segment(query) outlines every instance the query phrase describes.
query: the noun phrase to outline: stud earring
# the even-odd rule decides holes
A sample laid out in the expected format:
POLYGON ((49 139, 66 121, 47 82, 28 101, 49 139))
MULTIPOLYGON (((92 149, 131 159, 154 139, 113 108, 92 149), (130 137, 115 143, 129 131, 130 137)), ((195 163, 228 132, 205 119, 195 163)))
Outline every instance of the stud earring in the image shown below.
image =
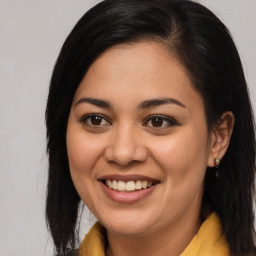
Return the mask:
POLYGON ((220 163, 220 159, 217 157, 218 158, 214 159, 216 171, 215 172, 215 177, 218 178, 219 174, 217 168, 219 167, 220 163))
POLYGON ((220 159, 219 158, 215 158, 217 159, 214 159, 216 169, 217 168, 218 168, 220 163, 220 159))

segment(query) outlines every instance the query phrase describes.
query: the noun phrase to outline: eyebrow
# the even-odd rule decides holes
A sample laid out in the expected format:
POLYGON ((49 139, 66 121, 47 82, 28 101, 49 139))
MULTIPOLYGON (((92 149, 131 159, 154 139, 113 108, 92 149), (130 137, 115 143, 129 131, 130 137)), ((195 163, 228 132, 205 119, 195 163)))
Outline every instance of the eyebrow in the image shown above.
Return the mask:
MULTIPOLYGON (((166 104, 173 104, 177 105, 181 107, 186 107, 185 105, 178 100, 173 98, 162 98, 158 99, 152 99, 141 102, 138 107, 139 110, 143 110, 154 107, 166 104)), ((111 104, 107 101, 95 98, 87 98, 83 97, 76 102, 74 107, 82 103, 89 103, 96 106, 107 109, 109 109, 113 108, 111 104)))
POLYGON ((76 102, 74 107, 75 107, 80 104, 83 103, 89 103, 99 107, 107 109, 111 109, 112 107, 110 103, 104 100, 93 98, 84 98, 84 97, 80 99, 76 102))
POLYGON ((138 109, 142 110, 157 106, 158 106, 171 103, 172 104, 179 105, 177 106, 183 107, 185 108, 186 106, 178 100, 173 98, 162 98, 158 99, 155 99, 147 100, 141 103, 138 107, 138 109))

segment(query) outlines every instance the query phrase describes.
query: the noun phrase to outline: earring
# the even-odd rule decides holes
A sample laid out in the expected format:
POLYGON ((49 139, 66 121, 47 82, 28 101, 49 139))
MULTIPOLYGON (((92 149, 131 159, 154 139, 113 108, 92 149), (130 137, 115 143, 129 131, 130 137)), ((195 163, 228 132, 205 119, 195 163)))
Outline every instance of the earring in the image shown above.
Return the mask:
POLYGON ((220 159, 217 157, 218 158, 214 159, 215 165, 216 170, 215 173, 216 178, 218 178, 219 174, 217 168, 219 167, 220 163, 220 159))
POLYGON ((219 158, 215 158, 217 159, 214 159, 216 169, 217 168, 218 168, 220 163, 220 159, 219 158))

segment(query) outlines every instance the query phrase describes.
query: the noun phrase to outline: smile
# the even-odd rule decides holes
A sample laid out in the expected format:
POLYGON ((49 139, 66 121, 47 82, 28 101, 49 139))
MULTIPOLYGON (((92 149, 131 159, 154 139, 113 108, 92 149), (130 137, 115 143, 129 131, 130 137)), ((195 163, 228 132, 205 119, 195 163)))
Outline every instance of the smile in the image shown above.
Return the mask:
POLYGON ((119 203, 126 204, 132 204, 150 196, 156 188, 162 181, 150 177, 139 175, 105 175, 107 176, 99 177, 98 179, 103 191, 108 198, 112 201, 119 203))
POLYGON ((127 182, 115 180, 109 180, 109 179, 105 181, 105 185, 114 190, 116 190, 124 192, 130 192, 139 190, 144 189, 150 188, 152 186, 156 184, 156 182, 139 180, 135 181, 129 181, 127 182))

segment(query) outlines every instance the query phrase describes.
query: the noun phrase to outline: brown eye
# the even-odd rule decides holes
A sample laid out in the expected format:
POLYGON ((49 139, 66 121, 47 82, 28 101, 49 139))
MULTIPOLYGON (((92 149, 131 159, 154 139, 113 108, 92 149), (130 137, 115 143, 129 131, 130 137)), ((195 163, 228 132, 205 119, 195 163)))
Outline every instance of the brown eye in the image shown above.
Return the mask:
POLYGON ((163 128, 168 128, 173 126, 178 125, 177 121, 174 119, 170 117, 161 115, 153 115, 155 116, 150 116, 144 124, 144 126, 147 126, 151 128, 154 128, 158 129, 163 128))
POLYGON ((92 116, 90 119, 91 124, 97 126, 101 125, 102 121, 102 118, 98 116, 92 116))
POLYGON ((111 123, 103 116, 99 114, 91 114, 83 116, 79 121, 87 126, 89 126, 93 127, 98 128, 111 125, 111 123))
POLYGON ((155 117, 151 119, 152 128, 153 127, 162 127, 163 123, 163 119, 160 117, 155 117))

